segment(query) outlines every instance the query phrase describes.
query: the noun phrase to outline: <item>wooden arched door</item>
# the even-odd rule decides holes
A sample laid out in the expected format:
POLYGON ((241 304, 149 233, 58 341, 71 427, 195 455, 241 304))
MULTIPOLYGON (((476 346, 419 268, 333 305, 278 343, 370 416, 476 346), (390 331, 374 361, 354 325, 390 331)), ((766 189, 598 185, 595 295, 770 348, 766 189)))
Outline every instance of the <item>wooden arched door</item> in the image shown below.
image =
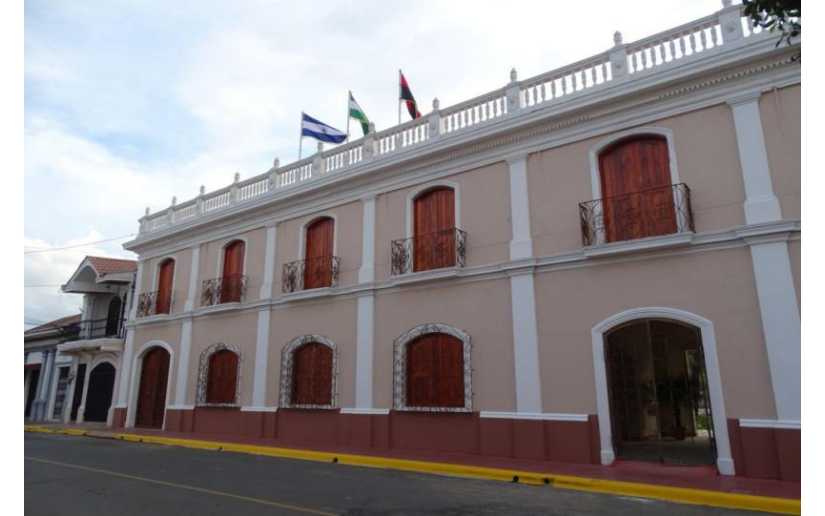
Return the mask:
POLYGON ((604 150, 599 156, 599 160, 604 222, 607 242, 621 241, 674 233, 677 229, 667 141, 663 136, 647 135, 621 141, 604 150))
POLYGON ((455 266, 455 214, 454 193, 453 189, 446 187, 439 187, 419 195, 414 202, 414 223, 413 270, 418 271, 455 266))
POLYGON ((108 412, 112 401, 115 376, 115 367, 104 361, 91 370, 89 377, 89 385, 87 390, 84 417, 84 421, 105 422, 108 416, 108 412))
POLYGON ((332 285, 332 265, 334 249, 334 219, 326 217, 315 221, 306 228, 304 283, 304 289, 327 287, 332 285))
POLYGON ((156 304, 156 314, 166 314, 170 313, 172 298, 172 288, 175 264, 174 260, 170 258, 160 264, 158 278, 158 290, 156 304))
POLYGON ((162 428, 166 403, 166 396, 170 357, 169 353, 162 347, 154 347, 145 353, 142 362, 140 382, 138 394, 135 425, 141 427, 162 428))
POLYGON ((311 342, 301 346, 293 352, 293 382, 291 396, 291 405, 316 405, 321 406, 332 405, 333 350, 322 343, 311 342))
POLYGON ((224 257, 221 290, 221 303, 234 302, 239 302, 241 298, 243 286, 243 269, 244 263, 245 243, 240 240, 236 240, 227 245, 224 249, 224 257))
POLYGON ((431 333, 418 338, 407 345, 407 368, 406 405, 413 407, 465 407, 464 388, 464 366, 463 343, 460 339, 444 333, 431 333))
POLYGON ((209 357, 206 396, 207 403, 226 404, 230 404, 235 403, 236 399, 237 380, 238 366, 239 362, 237 354, 227 349, 223 349, 214 353, 209 357))

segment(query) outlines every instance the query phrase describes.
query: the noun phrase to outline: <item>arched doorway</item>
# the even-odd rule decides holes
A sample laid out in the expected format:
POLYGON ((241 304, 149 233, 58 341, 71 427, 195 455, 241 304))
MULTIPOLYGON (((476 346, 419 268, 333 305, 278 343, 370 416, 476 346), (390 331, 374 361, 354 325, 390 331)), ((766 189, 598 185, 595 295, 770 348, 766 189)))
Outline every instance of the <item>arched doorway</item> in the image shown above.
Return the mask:
POLYGON ((107 422, 108 413, 112 400, 115 375, 115 368, 109 362, 102 362, 91 370, 89 377, 89 384, 88 388, 84 414, 84 421, 107 422))
POLYGON ((166 403, 166 396, 170 357, 169 352, 162 347, 156 346, 147 351, 143 356, 137 401, 135 425, 141 427, 162 428, 166 403))
POLYGON ((717 459, 716 438, 700 328, 671 320, 650 318, 631 321, 613 328, 605 334, 604 340, 610 421, 613 448, 618 459, 636 460, 685 465, 713 465, 717 459))
POLYGON ((120 327, 122 303, 120 297, 114 296, 109 303, 106 324, 106 332, 105 336, 114 336, 119 334, 120 327))

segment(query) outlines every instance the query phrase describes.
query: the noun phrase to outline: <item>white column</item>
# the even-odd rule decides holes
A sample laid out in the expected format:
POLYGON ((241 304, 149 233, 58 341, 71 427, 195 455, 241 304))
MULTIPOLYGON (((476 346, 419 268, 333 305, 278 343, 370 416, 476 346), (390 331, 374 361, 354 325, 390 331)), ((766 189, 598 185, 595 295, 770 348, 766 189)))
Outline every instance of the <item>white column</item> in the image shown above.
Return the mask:
MULTIPOLYGON (((800 380, 801 358, 801 334, 799 309, 796 297, 787 243, 784 236, 779 239, 746 238, 750 246, 756 286, 778 420, 798 422, 801 416, 801 391, 800 380)), ((744 205, 746 221, 749 225, 782 221, 780 205, 773 189, 759 107, 760 91, 752 92, 729 101, 733 114, 746 199, 744 205)))
MULTIPOLYGON (((373 409, 373 364, 374 342, 374 305, 375 299, 374 292, 370 290, 357 298, 356 345, 356 366, 355 409, 373 409)), ((359 272, 359 283, 372 283, 375 279, 375 196, 370 196, 363 199, 362 246, 362 263, 359 272)))
POLYGON ((36 420, 40 421, 45 420, 47 406, 54 366, 55 356, 56 352, 53 350, 43 352, 43 366, 42 373, 39 379, 38 391, 38 395, 36 399, 36 420))
POLYGON ((177 362, 175 400, 174 405, 178 408, 182 408, 186 403, 188 381, 188 368, 191 345, 192 327, 192 318, 190 317, 183 320, 181 328, 181 336, 179 354, 179 358, 177 362))
POLYGON ((277 231, 275 223, 266 227, 266 240, 265 255, 264 276, 260 291, 260 299, 270 299, 273 295, 273 281, 275 264, 277 231))
MULTIPOLYGON (((141 292, 142 286, 142 278, 144 267, 144 261, 140 260, 142 261, 138 261, 137 270, 135 278, 135 295, 138 296, 143 292, 141 292)), ((132 304, 131 310, 129 316, 129 320, 132 321, 136 320, 138 304, 136 302, 132 304)))
POLYGON ((127 408, 129 391, 129 385, 131 377, 134 342, 134 338, 135 328, 128 328, 121 360, 121 372, 119 377, 117 403, 115 408, 127 408))
POLYGON ((254 369, 252 401, 252 410, 263 410, 266 406, 266 397, 267 375, 269 351, 269 343, 270 310, 267 306, 267 309, 259 310, 258 316, 254 369))
MULTIPOLYGON (((533 271, 529 270, 511 275, 511 306, 512 310, 516 399, 516 411, 520 413, 542 413, 542 408, 538 342, 533 271)), ((529 200, 527 178, 527 154, 508 158, 510 181, 510 215, 512 227, 512 239, 510 243, 510 260, 531 259, 533 255, 530 226, 529 200)))
POLYGON ((799 422, 801 417, 801 385, 800 381, 801 361, 801 338, 800 317, 791 268, 787 241, 751 244, 751 253, 764 335, 778 420, 799 422))
POLYGON ((192 311, 195 307, 197 288, 199 276, 200 250, 200 244, 191 247, 191 261, 189 273, 189 282, 184 309, 187 312, 192 311))
POLYGON ((773 191, 759 108, 759 98, 761 93, 757 91, 728 101, 733 113, 740 161, 742 169, 746 199, 744 205, 746 220, 747 224, 755 224, 774 221, 782 219, 778 200, 773 191))
POLYGON ((73 355, 69 376, 73 379, 68 389, 67 387, 66 398, 64 404, 64 411, 62 417, 62 423, 70 423, 71 409, 74 398, 74 394, 78 381, 77 375, 79 363, 79 359, 77 355, 73 355))
POLYGON ((91 357, 87 357, 86 361, 87 365, 85 372, 84 384, 82 392, 81 400, 78 411, 77 420, 78 423, 82 423, 85 419, 85 407, 87 399, 87 395, 89 387, 90 377, 92 367, 92 361, 91 357))

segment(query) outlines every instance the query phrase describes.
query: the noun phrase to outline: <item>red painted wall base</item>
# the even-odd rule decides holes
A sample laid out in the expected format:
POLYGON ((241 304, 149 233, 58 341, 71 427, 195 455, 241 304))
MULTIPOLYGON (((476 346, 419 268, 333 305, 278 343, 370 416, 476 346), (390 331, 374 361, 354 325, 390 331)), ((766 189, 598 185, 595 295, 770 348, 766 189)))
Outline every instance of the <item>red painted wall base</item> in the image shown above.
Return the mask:
POLYGON ((736 475, 754 478, 775 479, 799 482, 801 478, 801 430, 745 427, 740 426, 738 419, 728 419, 728 426, 736 475))
POLYGON ((274 445, 298 447, 341 447, 358 450, 412 450, 430 453, 461 453, 494 457, 505 457, 575 463, 598 463, 598 424, 595 414, 583 422, 518 420, 480 418, 478 413, 422 413, 392 412, 388 415, 343 414, 336 410, 302 410, 280 409, 276 412, 243 412, 236 408, 199 407, 192 410, 166 410, 166 427, 168 431, 231 437, 236 436, 272 440, 274 445))

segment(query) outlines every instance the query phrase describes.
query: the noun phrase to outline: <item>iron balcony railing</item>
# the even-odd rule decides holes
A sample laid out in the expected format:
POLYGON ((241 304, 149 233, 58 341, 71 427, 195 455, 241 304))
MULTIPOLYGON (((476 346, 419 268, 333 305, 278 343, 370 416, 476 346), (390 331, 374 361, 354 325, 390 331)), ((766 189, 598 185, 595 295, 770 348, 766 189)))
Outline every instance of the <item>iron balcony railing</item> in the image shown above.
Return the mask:
POLYGON ((201 306, 210 306, 224 303, 244 301, 247 288, 247 276, 238 274, 226 275, 222 277, 205 280, 202 282, 201 297, 201 306))
POLYGON ((694 231, 694 224, 689 187, 684 182, 580 203, 579 208, 583 245, 587 247, 614 242, 632 240, 642 238, 694 231))
POLYGON ((71 341, 104 338, 124 338, 125 334, 124 319, 120 318, 115 319, 105 318, 104 319, 88 320, 79 322, 66 330, 72 330, 77 327, 77 331, 64 337, 66 341, 71 341))
POLYGON ((391 275, 400 275, 419 271, 450 267, 464 267, 466 254, 466 231, 456 228, 449 229, 418 235, 409 238, 392 240, 391 245, 391 275))
POLYGON ((337 286, 340 266, 340 258, 336 256, 322 256, 314 258, 289 262, 283 265, 282 276, 282 293, 288 293, 311 289, 337 286))
POLYGON ((164 307, 158 305, 159 291, 141 293, 138 297, 137 312, 137 317, 143 317, 160 314, 166 314, 170 313, 173 302, 173 297, 170 295, 168 306, 164 307))

